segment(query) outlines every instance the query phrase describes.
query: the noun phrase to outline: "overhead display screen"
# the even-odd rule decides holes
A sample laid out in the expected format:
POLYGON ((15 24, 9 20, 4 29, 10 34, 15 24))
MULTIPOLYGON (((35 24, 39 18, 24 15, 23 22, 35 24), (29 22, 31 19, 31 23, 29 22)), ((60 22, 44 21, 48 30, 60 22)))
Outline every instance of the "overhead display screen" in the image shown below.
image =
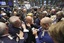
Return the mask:
POLYGON ((0 5, 6 5, 6 2, 4 1, 0 1, 0 5))
POLYGON ((4 5, 13 6, 13 1, 11 0, 0 0, 0 6, 4 5))

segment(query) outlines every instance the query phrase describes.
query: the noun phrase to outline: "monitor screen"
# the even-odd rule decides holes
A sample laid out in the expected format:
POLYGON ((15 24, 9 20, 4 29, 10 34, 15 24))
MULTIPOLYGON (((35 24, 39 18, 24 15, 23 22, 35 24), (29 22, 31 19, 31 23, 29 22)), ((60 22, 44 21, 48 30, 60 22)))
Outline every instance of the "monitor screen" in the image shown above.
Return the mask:
POLYGON ((0 5, 6 5, 6 2, 4 1, 0 1, 0 5))

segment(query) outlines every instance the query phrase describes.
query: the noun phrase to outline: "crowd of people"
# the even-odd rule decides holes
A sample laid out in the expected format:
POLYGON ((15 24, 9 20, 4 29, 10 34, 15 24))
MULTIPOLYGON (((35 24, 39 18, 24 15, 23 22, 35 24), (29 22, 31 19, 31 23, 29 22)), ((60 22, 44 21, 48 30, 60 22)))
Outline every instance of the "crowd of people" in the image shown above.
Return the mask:
POLYGON ((64 18, 63 20, 64 16, 63 8, 58 8, 54 7, 56 8, 49 7, 51 8, 41 7, 39 8, 32 8, 28 10, 26 8, 18 9, 15 8, 11 13, 6 13, 6 11, 2 10, 0 10, 1 11, 0 16, 0 43, 64 43, 64 18))

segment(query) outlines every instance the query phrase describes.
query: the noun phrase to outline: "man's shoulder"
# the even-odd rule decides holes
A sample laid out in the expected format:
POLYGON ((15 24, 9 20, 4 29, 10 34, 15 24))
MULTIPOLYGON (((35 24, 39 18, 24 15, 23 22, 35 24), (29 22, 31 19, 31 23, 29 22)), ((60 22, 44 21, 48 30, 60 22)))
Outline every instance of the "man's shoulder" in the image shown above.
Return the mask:
POLYGON ((11 41, 11 39, 7 36, 0 38, 0 42, 3 43, 10 43, 11 41))

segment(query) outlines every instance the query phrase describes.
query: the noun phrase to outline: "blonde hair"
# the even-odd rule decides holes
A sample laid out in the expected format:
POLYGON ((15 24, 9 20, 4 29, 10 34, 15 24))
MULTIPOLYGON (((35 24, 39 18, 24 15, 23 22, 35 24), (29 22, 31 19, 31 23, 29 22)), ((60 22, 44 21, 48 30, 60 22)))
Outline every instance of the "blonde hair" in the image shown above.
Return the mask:
POLYGON ((29 16, 33 17, 33 13, 28 13, 27 16, 29 16))
POLYGON ((49 29, 49 34, 53 37, 51 38, 55 38, 53 39, 57 41, 60 43, 64 43, 64 21, 60 21, 62 22, 58 22, 57 24, 52 25, 49 29))

